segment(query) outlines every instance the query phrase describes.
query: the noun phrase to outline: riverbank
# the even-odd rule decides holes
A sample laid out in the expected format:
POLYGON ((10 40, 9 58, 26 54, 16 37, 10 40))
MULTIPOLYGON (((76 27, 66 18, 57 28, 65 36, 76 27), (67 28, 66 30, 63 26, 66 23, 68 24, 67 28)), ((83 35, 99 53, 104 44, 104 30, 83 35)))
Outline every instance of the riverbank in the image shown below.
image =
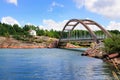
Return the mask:
POLYGON ((108 54, 101 50, 97 48, 96 50, 96 48, 92 49, 93 48, 88 48, 82 55, 82 56, 86 56, 99 59, 103 60, 105 62, 110 63, 117 66, 120 66, 120 54, 118 53, 116 53, 108 54))
MULTIPOLYGON (((58 43, 58 39, 54 38, 52 38, 45 36, 38 36, 30 38, 29 39, 25 41, 21 40, 17 40, 11 37, 9 38, 4 37, 0 37, 0 48, 17 48, 15 49, 20 48, 26 49, 29 48, 56 48, 58 43)), ((76 46, 72 44, 68 43, 67 44, 65 47, 66 48, 78 48, 81 46, 76 46)))
POLYGON ((52 38, 44 36, 36 36, 38 37, 30 38, 29 41, 27 41, 17 40, 11 37, 12 38, 0 37, 0 48, 52 48, 56 47, 58 40, 59 39, 53 38, 52 38))

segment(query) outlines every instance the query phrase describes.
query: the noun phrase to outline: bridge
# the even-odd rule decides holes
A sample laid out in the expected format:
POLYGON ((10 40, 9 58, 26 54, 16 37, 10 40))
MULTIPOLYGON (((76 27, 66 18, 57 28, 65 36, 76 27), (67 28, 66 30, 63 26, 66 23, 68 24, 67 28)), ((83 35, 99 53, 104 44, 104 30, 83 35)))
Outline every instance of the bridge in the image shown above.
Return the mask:
POLYGON ((98 43, 102 40, 108 37, 111 37, 111 34, 106 30, 99 24, 96 22, 92 20, 86 19, 72 19, 68 21, 63 28, 62 32, 61 32, 58 44, 59 49, 61 47, 62 47, 66 46, 66 43, 71 42, 79 42, 80 46, 82 44, 82 45, 86 43, 84 42, 86 42, 88 46, 91 42, 95 42, 98 43), (95 34, 95 31, 92 30, 93 26, 95 26, 100 29, 100 31, 104 32, 100 35, 95 34), (81 24, 86 30, 85 32, 85 30, 75 29, 77 27, 82 27, 77 25, 81 24), (83 43, 81 43, 82 41, 83 43))

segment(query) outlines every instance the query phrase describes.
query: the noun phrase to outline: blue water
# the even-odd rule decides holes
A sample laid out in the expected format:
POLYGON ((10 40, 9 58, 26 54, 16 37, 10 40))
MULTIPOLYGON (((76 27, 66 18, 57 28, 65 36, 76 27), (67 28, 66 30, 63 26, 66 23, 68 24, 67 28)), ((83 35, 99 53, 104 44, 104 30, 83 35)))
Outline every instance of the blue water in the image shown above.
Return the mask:
POLYGON ((113 77, 111 76, 111 72, 109 67, 108 67, 106 63, 105 64, 102 60, 86 57, 79 55, 83 52, 77 51, 73 51, 69 50, 59 49, 54 48, 52 49, 0 49, 0 80, 113 80, 113 77))

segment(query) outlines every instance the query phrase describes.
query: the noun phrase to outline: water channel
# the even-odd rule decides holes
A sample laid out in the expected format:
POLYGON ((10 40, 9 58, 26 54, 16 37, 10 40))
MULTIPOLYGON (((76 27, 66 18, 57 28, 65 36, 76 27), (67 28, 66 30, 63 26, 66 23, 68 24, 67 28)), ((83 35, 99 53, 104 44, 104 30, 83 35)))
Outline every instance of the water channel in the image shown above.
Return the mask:
POLYGON ((108 64, 107 64, 101 60, 93 58, 82 56, 81 55, 82 52, 80 51, 74 51, 62 49, 52 48, 54 49, 0 49, 0 80, 114 80, 113 76, 112 76, 110 68, 109 68, 108 64))

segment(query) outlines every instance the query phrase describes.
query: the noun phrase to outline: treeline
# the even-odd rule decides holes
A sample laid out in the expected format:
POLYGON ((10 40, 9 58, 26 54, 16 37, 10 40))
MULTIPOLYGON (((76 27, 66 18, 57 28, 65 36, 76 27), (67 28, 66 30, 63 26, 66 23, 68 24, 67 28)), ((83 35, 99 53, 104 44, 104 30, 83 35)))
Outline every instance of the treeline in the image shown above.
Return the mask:
MULTIPOLYGON (((29 30, 35 30, 38 37, 39 36, 46 36, 54 38, 59 38, 60 36, 60 31, 52 30, 54 29, 48 30, 41 29, 37 26, 31 25, 26 25, 22 27, 21 27, 16 24, 12 25, 14 26, 8 24, 2 23, 0 21, 0 36, 6 36, 4 37, 15 36, 22 36, 26 37, 29 36, 29 30)), ((84 36, 82 35, 86 36, 90 35, 88 31, 84 30, 74 30, 73 32, 72 30, 72 35, 71 36, 73 35, 84 36)), ((109 32, 113 34, 120 34, 120 31, 116 30, 110 30, 109 32)), ((96 33, 95 34, 97 35, 101 35, 105 34, 101 31, 99 30, 94 32, 96 33)), ((64 32, 63 34, 64 36, 68 36, 68 32, 64 32)))
POLYGON ((30 30, 35 30, 38 37, 39 36, 46 36, 55 38, 59 38, 60 31, 52 30, 54 29, 48 30, 40 29, 40 28, 33 25, 26 25, 22 27, 21 27, 16 24, 12 25, 14 26, 8 24, 2 23, 0 23, 0 36, 6 36, 4 37, 14 36, 18 36, 16 35, 22 36, 26 36, 26 37, 30 36, 29 33, 30 30))
MULTIPOLYGON (((67 32, 67 31, 63 33, 62 38, 68 38, 70 36, 72 38, 88 38, 92 37, 88 31, 86 30, 72 30, 74 31, 67 32), (70 35, 69 36, 69 34, 70 34, 70 35)), ((94 32, 98 38, 102 38, 106 37, 106 36, 103 31, 99 30, 95 31, 94 32)), ((118 30, 108 30, 112 35, 115 34, 113 35, 118 35, 119 34, 120 36, 120 31, 118 30)))

